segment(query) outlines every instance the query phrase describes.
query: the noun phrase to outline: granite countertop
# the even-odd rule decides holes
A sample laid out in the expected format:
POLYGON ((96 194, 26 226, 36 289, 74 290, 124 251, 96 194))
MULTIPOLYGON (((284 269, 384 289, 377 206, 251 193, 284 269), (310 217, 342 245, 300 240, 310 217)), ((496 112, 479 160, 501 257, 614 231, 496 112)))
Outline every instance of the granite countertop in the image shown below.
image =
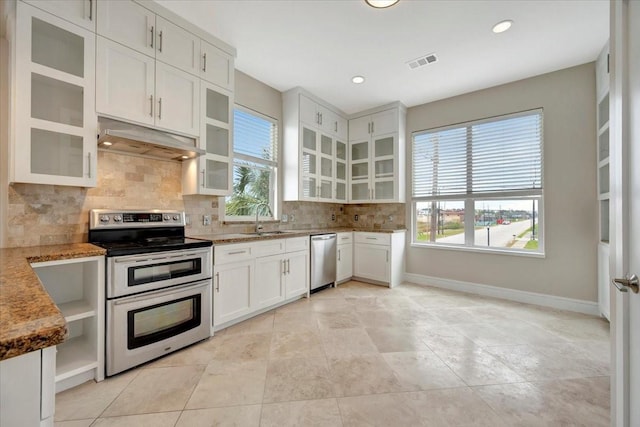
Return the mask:
POLYGON ((188 237, 207 240, 213 241, 214 245, 219 244, 240 243, 245 242, 294 237, 308 236, 318 234, 346 232, 356 231, 361 232, 392 233, 401 232, 405 232, 406 228, 384 229, 367 229, 344 227, 342 228, 314 229, 298 230, 288 230, 273 234, 273 232, 265 231, 260 235, 253 233, 233 233, 219 234, 197 235, 191 235, 188 237))
POLYGON ((64 341, 67 331, 65 319, 43 286, 30 264, 38 262, 53 261, 94 256, 103 256, 106 250, 87 243, 72 244, 0 249, 0 360, 6 359, 58 344, 64 341))

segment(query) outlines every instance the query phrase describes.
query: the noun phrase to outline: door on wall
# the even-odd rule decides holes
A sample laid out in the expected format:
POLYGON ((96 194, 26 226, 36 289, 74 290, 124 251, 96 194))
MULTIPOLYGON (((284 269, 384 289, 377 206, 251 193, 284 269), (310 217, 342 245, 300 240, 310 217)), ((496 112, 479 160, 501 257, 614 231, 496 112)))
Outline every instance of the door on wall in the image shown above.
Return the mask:
POLYGON ((611 58, 612 62, 611 87, 612 91, 611 106, 612 164, 611 168, 612 194, 610 215, 611 221, 611 241, 610 272, 612 278, 611 295, 612 308, 611 319, 612 354, 611 365, 612 427, 640 426, 640 336, 640 293, 631 285, 633 274, 640 274, 640 2, 625 0, 621 1, 611 0, 611 58))

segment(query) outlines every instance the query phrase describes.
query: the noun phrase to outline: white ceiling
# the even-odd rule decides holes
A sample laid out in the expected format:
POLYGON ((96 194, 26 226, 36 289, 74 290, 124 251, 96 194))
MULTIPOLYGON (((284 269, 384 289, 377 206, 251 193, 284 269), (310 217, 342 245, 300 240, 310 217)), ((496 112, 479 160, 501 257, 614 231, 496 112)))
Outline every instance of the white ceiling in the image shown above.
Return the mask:
POLYGON ((398 100, 409 107, 565 68, 595 60, 608 37, 608 0, 503 0, 493 1, 471 0, 402 0, 391 8, 378 10, 367 6, 363 0, 214 0, 157 0, 164 6, 237 49, 236 68, 282 92, 299 85, 349 114, 398 100), (438 63, 411 70, 405 63, 428 53, 437 53, 438 63), (490 28, 505 18, 515 21, 510 31, 495 35, 490 28), (363 75, 368 80, 360 86, 350 83, 353 75, 363 75))

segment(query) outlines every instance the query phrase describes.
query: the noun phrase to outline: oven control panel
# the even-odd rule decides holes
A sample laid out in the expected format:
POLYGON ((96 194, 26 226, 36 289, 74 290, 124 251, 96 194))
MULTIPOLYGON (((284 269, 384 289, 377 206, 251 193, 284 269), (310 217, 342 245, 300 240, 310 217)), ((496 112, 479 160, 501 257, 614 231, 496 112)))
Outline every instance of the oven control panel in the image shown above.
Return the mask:
POLYGON ((109 228, 146 227, 185 226, 185 212, 172 210, 130 211, 120 211, 101 209, 94 209, 90 211, 90 229, 109 228))

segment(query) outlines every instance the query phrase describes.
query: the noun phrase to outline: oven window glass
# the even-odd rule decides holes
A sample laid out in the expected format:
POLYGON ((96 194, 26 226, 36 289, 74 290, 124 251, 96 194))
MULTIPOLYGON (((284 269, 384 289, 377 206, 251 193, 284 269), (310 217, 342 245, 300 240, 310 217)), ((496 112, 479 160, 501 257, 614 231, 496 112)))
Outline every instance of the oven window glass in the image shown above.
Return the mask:
POLYGON ((128 313, 128 349, 133 349, 169 338, 199 326, 201 322, 201 294, 191 296, 130 311, 128 313))
POLYGON ((183 277, 200 274, 202 271, 201 258, 179 261, 173 262, 166 262, 155 264, 140 266, 133 266, 128 268, 128 286, 133 286, 183 277))

